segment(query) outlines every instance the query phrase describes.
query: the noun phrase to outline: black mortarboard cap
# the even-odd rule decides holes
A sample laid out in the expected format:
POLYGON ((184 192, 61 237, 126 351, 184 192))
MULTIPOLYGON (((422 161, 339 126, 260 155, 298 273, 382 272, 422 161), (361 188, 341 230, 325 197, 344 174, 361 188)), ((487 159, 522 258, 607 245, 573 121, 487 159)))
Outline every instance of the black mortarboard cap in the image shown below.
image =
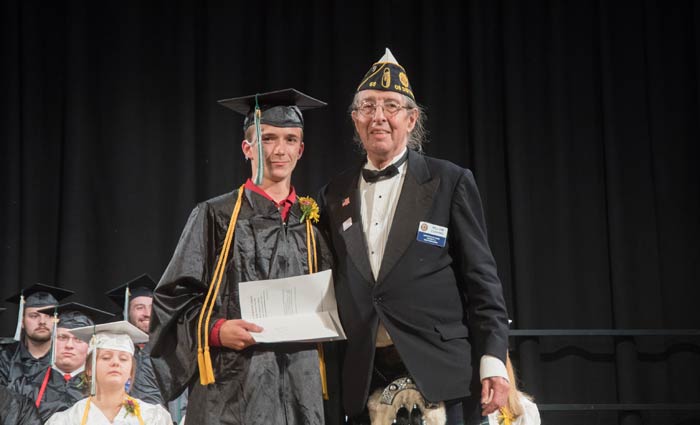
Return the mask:
POLYGON ((301 111, 322 107, 328 104, 305 94, 295 89, 286 89, 217 101, 222 105, 233 110, 238 113, 245 116, 243 127, 244 131, 254 123, 254 116, 256 101, 261 111, 261 124, 266 124, 277 127, 304 127, 304 121, 301 111))
POLYGON ((51 315, 55 312, 58 316, 59 321, 57 326, 62 328, 73 329, 81 327, 90 326, 101 323, 104 323, 114 318, 114 314, 76 302, 71 302, 53 307, 49 307, 39 310, 43 313, 51 315))
POLYGON ((31 307, 42 307, 56 305, 61 300, 73 294, 73 291, 39 283, 33 285, 24 289, 17 294, 11 297, 6 299, 6 301, 11 303, 20 304, 22 295, 24 298, 24 308, 31 307))
POLYGON ((135 278, 104 293, 116 304, 121 307, 125 305, 126 290, 128 286, 130 294, 130 299, 140 296, 146 296, 153 297, 153 291, 157 284, 148 274, 143 274, 135 278))

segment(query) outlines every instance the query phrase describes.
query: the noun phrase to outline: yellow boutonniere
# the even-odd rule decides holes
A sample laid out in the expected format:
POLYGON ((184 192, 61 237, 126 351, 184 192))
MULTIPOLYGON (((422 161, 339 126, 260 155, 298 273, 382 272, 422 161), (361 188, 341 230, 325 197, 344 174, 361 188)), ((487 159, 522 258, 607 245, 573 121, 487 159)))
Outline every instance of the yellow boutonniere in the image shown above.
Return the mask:
POLYGON ((127 396, 126 400, 124 401, 123 405, 126 411, 125 416, 123 417, 125 417, 130 414, 135 416, 140 417, 140 406, 138 402, 134 399, 130 397, 127 396))
POLYGON ((318 223, 320 217, 319 214, 319 208, 316 202, 313 198, 309 197, 300 197, 299 202, 302 213, 301 217, 300 222, 307 220, 318 223))

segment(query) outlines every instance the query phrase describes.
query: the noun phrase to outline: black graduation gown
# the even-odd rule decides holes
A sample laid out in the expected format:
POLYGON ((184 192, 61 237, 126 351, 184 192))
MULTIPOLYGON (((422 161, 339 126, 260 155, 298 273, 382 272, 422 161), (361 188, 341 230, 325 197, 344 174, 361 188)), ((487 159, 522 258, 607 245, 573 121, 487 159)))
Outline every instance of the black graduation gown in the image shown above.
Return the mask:
MULTIPOLYGON (((79 373, 67 381, 59 371, 52 369, 47 385, 40 404, 38 408, 42 421, 47 421, 54 413, 65 410, 69 408, 78 401, 86 397, 89 390, 89 382, 85 376, 84 372, 79 373)), ((37 376, 31 384, 23 387, 22 393, 33 401, 37 400, 46 373, 37 376)))
POLYGON ((151 404, 158 404, 163 405, 164 401, 157 383, 150 356, 150 346, 147 344, 141 348, 137 347, 134 355, 137 366, 134 381, 130 389, 129 394, 134 397, 151 404))
POLYGON ((0 386, 0 424, 7 425, 40 425, 43 423, 33 402, 27 398, 17 394, 4 387, 0 386))
MULTIPOLYGON (((323 423, 323 404, 316 345, 308 343, 262 344, 252 346, 242 351, 212 347, 211 354, 216 383, 206 386, 200 385, 197 361, 197 320, 213 274, 235 203, 238 190, 199 204, 191 213, 174 254, 155 292, 151 320, 152 360, 166 399, 171 399, 191 383, 187 413, 187 423, 210 424, 310 425, 323 423)), ((254 192, 245 190, 224 277, 211 320, 210 327, 220 318, 233 319, 241 317, 238 299, 238 282, 294 276, 308 273, 306 238, 306 225, 300 222, 301 212, 298 202, 292 206, 286 224, 282 222, 280 213, 271 201, 254 192)), ((319 270, 329 269, 332 257, 320 232, 314 227, 319 270)))
POLYGON ((38 359, 34 358, 29 352, 24 344, 25 343, 15 342, 11 344, 3 345, 0 352, 0 384, 5 386, 18 393, 24 393, 22 386, 27 382, 32 383, 40 374, 42 378, 49 366, 50 360, 50 352, 38 359))

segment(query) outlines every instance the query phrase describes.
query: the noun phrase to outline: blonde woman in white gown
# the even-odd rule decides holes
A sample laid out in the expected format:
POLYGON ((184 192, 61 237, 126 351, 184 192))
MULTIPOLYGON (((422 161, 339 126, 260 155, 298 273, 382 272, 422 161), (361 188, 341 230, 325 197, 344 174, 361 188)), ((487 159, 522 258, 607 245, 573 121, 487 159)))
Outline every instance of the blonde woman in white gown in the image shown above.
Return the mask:
POLYGON ((52 415, 45 425, 172 425, 172 420, 168 412, 162 406, 150 404, 129 396, 125 389, 126 380, 133 379, 135 368, 134 355, 134 342, 141 343, 148 341, 148 335, 127 322, 116 322, 92 327, 79 328, 71 331, 77 338, 90 341, 90 349, 86 366, 86 374, 92 377, 91 396, 77 402, 69 409, 52 415))
POLYGON ((490 425, 540 425, 541 421, 537 405, 532 401, 532 397, 520 391, 517 386, 517 378, 509 356, 507 356, 506 368, 511 385, 508 397, 508 402, 506 406, 487 416, 487 422, 481 422, 490 425))

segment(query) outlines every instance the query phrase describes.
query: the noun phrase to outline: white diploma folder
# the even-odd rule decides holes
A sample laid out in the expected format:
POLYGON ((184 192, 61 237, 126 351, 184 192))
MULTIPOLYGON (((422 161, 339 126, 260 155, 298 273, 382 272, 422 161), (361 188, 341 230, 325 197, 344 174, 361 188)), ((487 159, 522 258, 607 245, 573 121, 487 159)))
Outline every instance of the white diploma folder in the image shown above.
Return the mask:
POLYGON ((242 319, 264 327, 261 333, 250 333, 258 343, 288 342, 297 341, 330 341, 346 339, 338 314, 331 269, 321 272, 285 278, 245 282, 239 282, 239 297, 242 319))

